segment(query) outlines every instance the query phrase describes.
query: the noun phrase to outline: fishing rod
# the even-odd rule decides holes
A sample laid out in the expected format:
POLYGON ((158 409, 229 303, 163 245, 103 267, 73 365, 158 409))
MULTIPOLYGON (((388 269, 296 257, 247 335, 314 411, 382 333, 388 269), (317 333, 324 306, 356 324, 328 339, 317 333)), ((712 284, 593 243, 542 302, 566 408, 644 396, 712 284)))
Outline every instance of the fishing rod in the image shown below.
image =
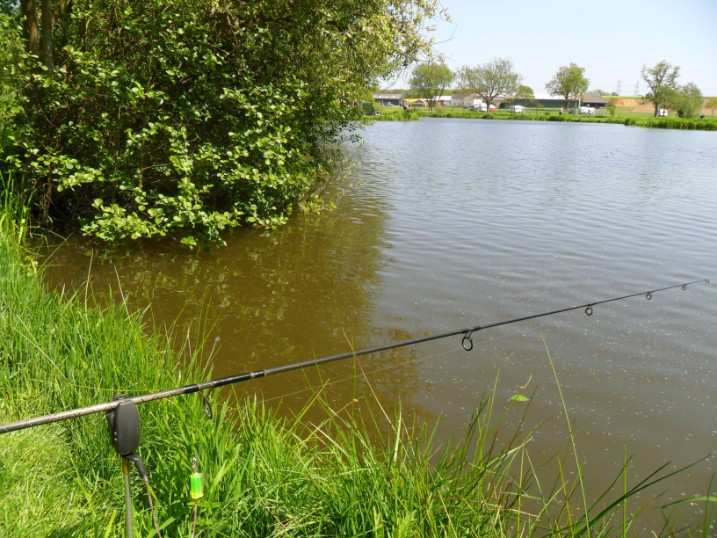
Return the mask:
POLYGON ((700 283, 710 284, 709 278, 694 281, 587 303, 501 321, 433 334, 383 345, 346 352, 329 356, 239 374, 176 388, 132 397, 126 396, 123 399, 55 413, 0 425, 0 435, 11 432, 103 412, 111 412, 120 405, 129 402, 137 404, 214 389, 229 385, 333 362, 419 344, 463 334, 461 345, 465 351, 471 351, 473 347, 472 334, 478 331, 583 309, 586 315, 592 316, 594 306, 620 301, 643 295, 648 300, 652 299, 653 294, 664 291, 679 288, 686 290, 689 285, 700 283))

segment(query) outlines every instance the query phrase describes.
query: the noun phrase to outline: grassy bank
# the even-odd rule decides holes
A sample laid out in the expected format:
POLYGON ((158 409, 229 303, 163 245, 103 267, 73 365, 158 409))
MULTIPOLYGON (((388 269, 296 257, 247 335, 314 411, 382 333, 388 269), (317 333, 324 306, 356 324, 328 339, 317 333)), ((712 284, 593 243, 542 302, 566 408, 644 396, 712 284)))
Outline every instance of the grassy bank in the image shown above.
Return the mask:
MULTIPOLYGON (((451 448, 433 445, 429 431, 404 423, 400 415, 362 416, 351 406, 331 411, 319 391, 311 404, 326 407, 327 420, 318 424, 279 420, 257 402, 247 401, 236 409, 212 397, 212 418, 205 417, 202 398, 196 394, 139 405, 142 427, 141 454, 148 469, 163 536, 191 536, 193 510, 188 496, 192 457, 196 457, 205 478, 205 495, 198 508, 197 536, 620 536, 629 534, 639 507, 631 509, 629 499, 646 485, 623 485, 622 476, 616 477, 617 488, 600 501, 584 498, 579 471, 572 475, 568 468, 549 486, 537 483, 526 447, 530 430, 499 436, 501 408, 487 396, 461 442, 451 448), (499 447, 497 437, 509 439, 499 447)), ((5 422, 110 400, 117 393, 139 394, 189 384, 207 375, 196 366, 201 358, 174 344, 175 339, 156 330, 148 337, 139 313, 128 312, 122 305, 95 307, 90 290, 71 296, 45 292, 32 258, 21 246, 26 233, 22 206, 6 195, 0 215, 0 385, 4 397, 0 406, 0 421, 5 422)), ((1 493, 0 536, 124 536, 123 488, 119 459, 110 446, 104 415, 91 416, 0 436, 0 459, 5 483, 1 493)), ((155 535, 143 484, 135 476, 131 493, 135 503, 135 537, 155 535)), ((576 460, 580 459, 569 439, 564 441, 576 460)), ((674 527, 668 525, 655 533, 670 535, 674 527)), ((693 534, 709 536, 706 525, 693 534)), ((203 349, 196 340, 190 348, 203 349)))
POLYGON ((485 112, 447 107, 439 107, 435 109, 412 109, 406 112, 397 107, 388 107, 377 105, 375 120, 380 121, 403 121, 419 119, 423 117, 447 118, 485 119, 537 121, 579 122, 586 123, 605 123, 652 128, 717 131, 717 118, 713 117, 697 118, 680 118, 675 116, 656 118, 650 114, 617 110, 613 115, 597 116, 588 115, 562 114, 556 109, 527 109, 522 113, 516 113, 500 109, 495 112, 485 112))

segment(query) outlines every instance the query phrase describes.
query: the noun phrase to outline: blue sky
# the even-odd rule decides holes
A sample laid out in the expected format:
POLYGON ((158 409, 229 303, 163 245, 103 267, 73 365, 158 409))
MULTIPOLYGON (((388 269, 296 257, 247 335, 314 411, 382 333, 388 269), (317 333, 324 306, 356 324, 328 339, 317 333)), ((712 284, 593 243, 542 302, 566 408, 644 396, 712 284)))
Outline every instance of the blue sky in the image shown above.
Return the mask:
MULTIPOLYGON (((435 48, 445 55, 447 64, 453 71, 463 65, 478 65, 498 57, 510 58, 528 86, 538 93, 545 93, 545 85, 560 67, 574 62, 585 69, 590 82, 590 89, 601 89, 608 92, 619 91, 623 95, 633 95, 639 80, 639 93, 644 93, 646 87, 640 76, 643 65, 652 66, 663 59, 680 68, 679 83, 695 82, 705 95, 717 96, 717 0, 600 0, 596 2, 576 2, 565 0, 440 0, 451 15, 452 22, 438 22, 436 31, 431 34, 437 43, 435 48)), ((407 87, 406 79, 397 79, 392 87, 407 87)))

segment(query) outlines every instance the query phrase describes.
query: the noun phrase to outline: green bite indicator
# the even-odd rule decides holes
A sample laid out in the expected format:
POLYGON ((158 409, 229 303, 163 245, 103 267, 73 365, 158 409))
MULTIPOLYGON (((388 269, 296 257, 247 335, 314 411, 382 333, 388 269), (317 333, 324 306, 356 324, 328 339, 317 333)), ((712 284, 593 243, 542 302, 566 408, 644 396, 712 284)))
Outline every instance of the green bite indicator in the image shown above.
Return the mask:
POLYGON ((190 491, 191 499, 195 501, 199 500, 203 497, 202 474, 198 472, 194 472, 191 476, 190 481, 190 491))
POLYGON ((190 495, 192 500, 197 501, 203 497, 203 493, 202 474, 198 471, 198 467, 196 458, 192 458, 192 466, 193 472, 190 477, 190 495))

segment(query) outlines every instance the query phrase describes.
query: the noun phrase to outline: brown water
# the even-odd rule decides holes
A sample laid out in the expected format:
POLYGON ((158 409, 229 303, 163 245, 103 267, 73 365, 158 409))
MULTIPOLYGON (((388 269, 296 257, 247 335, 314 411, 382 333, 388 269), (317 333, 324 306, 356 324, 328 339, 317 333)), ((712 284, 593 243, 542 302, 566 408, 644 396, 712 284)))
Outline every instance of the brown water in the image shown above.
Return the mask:
MULTIPOLYGON (((214 378, 464 327, 498 321, 704 278, 716 283, 656 293, 650 302, 640 297, 596 307, 591 318, 577 311, 475 333, 475 349, 467 354, 456 337, 362 359, 360 373, 350 361, 323 366, 320 371, 272 377, 242 385, 240 390, 259 395, 286 415, 299 411, 321 384, 333 408, 379 400, 390 415, 400 403, 405 412, 431 423, 440 416, 439 438, 459 440, 474 409, 499 378, 495 395, 502 406, 517 392, 532 397, 529 424, 542 423, 528 446, 536 464, 568 446, 565 418, 548 356, 554 362, 574 429, 590 495, 603 490, 621 466, 625 454, 634 456, 632 476, 642 476, 668 461, 670 469, 699 459, 717 450, 717 235, 717 133, 650 130, 607 125, 436 119, 409 123, 378 123, 365 129, 363 146, 346 146, 357 166, 354 174, 335 185, 329 196, 336 210, 297 217, 277 233, 243 230, 228 237, 228 247, 195 254, 164 245, 146 244, 111 250, 74 237, 52 253, 49 285, 82 290, 88 275, 96 294, 111 286, 137 308, 150 304, 156 322, 202 325, 211 346, 218 337, 214 378)), ((683 495, 705 494, 716 465, 713 457, 675 478, 658 504, 683 495)))

